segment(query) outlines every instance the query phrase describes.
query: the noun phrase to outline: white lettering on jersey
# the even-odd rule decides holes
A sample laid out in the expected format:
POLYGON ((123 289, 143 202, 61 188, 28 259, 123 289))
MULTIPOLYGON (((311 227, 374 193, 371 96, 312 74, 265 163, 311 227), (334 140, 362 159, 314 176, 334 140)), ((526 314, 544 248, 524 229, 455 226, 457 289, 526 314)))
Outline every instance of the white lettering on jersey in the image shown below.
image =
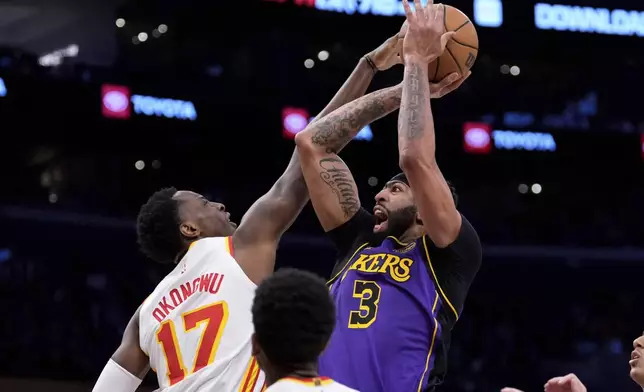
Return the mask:
POLYGON ((141 306, 139 322, 139 336, 141 349, 149 356, 150 366, 155 370, 161 392, 198 392, 205 391, 238 392, 259 392, 263 386, 265 377, 251 354, 251 338, 253 331, 251 308, 256 286, 245 274, 233 257, 232 238, 207 238, 195 242, 174 270, 163 279, 141 306))
POLYGON ((173 288, 158 302, 158 306, 152 311, 152 315, 158 322, 162 322, 168 314, 195 293, 199 292, 213 294, 217 294, 220 288, 224 278, 224 274, 214 273, 205 273, 191 281, 185 282, 178 287, 173 288))

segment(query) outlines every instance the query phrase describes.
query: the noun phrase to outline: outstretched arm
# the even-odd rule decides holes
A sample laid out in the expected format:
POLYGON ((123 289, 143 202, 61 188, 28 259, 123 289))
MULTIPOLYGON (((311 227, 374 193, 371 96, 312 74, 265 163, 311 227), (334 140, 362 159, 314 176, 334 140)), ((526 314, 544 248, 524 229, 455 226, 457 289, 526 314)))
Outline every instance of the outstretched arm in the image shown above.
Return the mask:
POLYGON ((407 0, 403 0, 409 27, 403 46, 405 61, 401 110, 399 115, 398 134, 400 165, 408 179, 427 234, 437 247, 447 247, 457 239, 462 225, 462 218, 456 207, 450 190, 437 164, 435 157, 435 133, 430 98, 430 87, 428 76, 428 64, 442 54, 451 33, 445 33, 443 18, 444 7, 440 5, 434 6, 432 0, 429 0, 426 7, 421 6, 420 0, 414 0, 415 12, 412 12, 407 0))
MULTIPOLYGON (((254 203, 244 216, 234 237, 235 257, 246 273, 257 284, 274 270, 275 255, 280 237, 291 225, 309 199, 309 195, 303 175, 298 151, 295 150, 286 170, 269 191, 254 203)), ((317 117, 315 123, 341 106, 363 95, 371 82, 375 71, 366 59, 362 58, 350 76, 330 102, 317 117)), ((376 51, 371 56, 377 55, 380 59, 383 54, 376 51)), ((392 47, 391 38, 385 43, 392 47)))
POLYGON ((400 104, 401 85, 398 85, 371 93, 343 106, 320 120, 310 125, 296 136, 297 149, 300 154, 300 160, 314 209, 325 231, 333 230, 352 218, 361 207, 356 185, 350 170, 337 154, 363 127, 397 109, 400 104))
POLYGON ((431 108, 427 64, 411 58, 405 69, 401 110, 399 117, 399 133, 398 140, 399 146, 400 166, 407 177, 414 195, 424 226, 430 239, 439 247, 445 247, 451 244, 458 236, 461 226, 461 216, 457 210, 450 189, 437 164, 435 157, 435 137, 433 119, 431 108))
POLYGON ((110 359, 103 370, 93 389, 93 392, 109 392, 113 391, 134 392, 138 387, 149 370, 149 359, 140 348, 139 341, 139 308, 129 322, 126 328, 120 345, 110 359))

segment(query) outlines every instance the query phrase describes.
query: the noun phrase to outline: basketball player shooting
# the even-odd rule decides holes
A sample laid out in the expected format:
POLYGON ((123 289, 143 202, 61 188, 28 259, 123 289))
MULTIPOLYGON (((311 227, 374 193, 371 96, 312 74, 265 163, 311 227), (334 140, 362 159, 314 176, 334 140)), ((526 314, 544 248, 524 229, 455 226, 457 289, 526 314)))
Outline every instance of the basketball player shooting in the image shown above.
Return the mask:
MULTIPOLYGON (((137 310, 125 330, 121 344, 105 366, 93 390, 97 392, 134 392, 150 368, 156 372, 161 391, 186 392, 209 390, 250 392, 261 390, 264 377, 251 354, 252 321, 250 311, 256 285, 273 272, 278 241, 309 200, 297 150, 284 173, 269 191, 256 202, 244 216, 238 228, 230 220, 224 205, 210 201, 197 193, 170 188, 157 191, 141 209, 137 223, 139 242, 144 253, 158 262, 176 265, 137 310)), ((376 72, 402 62, 399 55, 405 30, 401 30, 375 50, 363 57, 351 75, 324 110, 318 115, 319 121, 339 107, 363 95, 376 72)), ((358 131, 343 136, 346 145, 358 131)), ((365 114, 365 121, 375 120, 376 114, 365 114)))
MULTIPOLYGON (((413 8, 404 2, 409 26, 403 44, 405 71, 402 85, 372 93, 342 107, 297 135, 296 140, 305 177, 314 208, 321 224, 341 252, 329 285, 336 307, 336 327, 328 346, 320 359, 319 372, 352 388, 372 392, 411 391, 432 391, 444 378, 451 330, 461 313, 467 292, 481 264, 481 245, 476 231, 456 207, 456 195, 444 178, 435 160, 435 138, 430 99, 442 96, 446 91, 428 81, 428 65, 442 54, 452 33, 445 33, 442 6, 429 3, 425 8, 416 0, 413 8), (377 112, 381 117, 397 108, 402 99, 398 128, 398 138, 401 173, 392 178, 377 195, 373 215, 362 209, 353 175, 338 154, 343 136, 364 125, 364 116, 377 112)), ((465 78, 451 74, 448 92, 459 86, 465 78)))
POLYGON ((335 324, 335 310, 334 305, 323 280, 311 273, 294 269, 281 269, 261 283, 257 290, 252 309, 252 314, 255 331, 252 339, 253 345, 253 352, 261 368, 265 372, 268 386, 266 392, 358 392, 326 377, 319 376, 317 369, 319 356, 327 345, 335 324))

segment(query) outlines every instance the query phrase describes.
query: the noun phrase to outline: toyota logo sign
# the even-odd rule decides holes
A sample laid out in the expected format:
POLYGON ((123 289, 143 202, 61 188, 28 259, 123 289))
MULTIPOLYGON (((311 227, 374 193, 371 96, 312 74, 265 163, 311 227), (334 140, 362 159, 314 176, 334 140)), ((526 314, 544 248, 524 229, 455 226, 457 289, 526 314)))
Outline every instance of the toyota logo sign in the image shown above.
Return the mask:
POLYGON ((492 143, 491 142, 491 125, 484 123, 465 123, 463 128, 464 146, 465 152, 471 153, 486 154, 490 152, 492 143))

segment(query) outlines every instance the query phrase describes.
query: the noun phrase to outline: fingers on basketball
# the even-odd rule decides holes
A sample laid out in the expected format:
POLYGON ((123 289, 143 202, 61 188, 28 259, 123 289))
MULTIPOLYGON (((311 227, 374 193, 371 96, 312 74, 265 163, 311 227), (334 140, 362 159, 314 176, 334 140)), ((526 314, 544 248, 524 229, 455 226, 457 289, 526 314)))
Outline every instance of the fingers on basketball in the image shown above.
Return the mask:
POLYGON ((411 21, 413 17, 413 13, 411 9, 411 7, 408 1, 409 0, 403 0, 403 6, 407 19, 407 20, 411 21))
POLYGON ((443 4, 439 4, 436 6, 433 5, 428 2, 428 7, 432 7, 433 15, 433 19, 436 20, 441 20, 443 19, 444 11, 444 6, 443 4))
POLYGON ((478 53, 478 36, 475 28, 467 16, 459 10, 449 5, 440 5, 444 10, 444 16, 443 18, 445 31, 452 34, 448 36, 449 38, 445 44, 445 50, 439 59, 429 65, 429 76, 430 82, 439 82, 452 73, 456 72, 463 76, 467 74, 474 64, 478 53))
POLYGON ((414 6, 414 10, 416 13, 416 14, 424 12, 424 10, 420 0, 413 0, 414 6))

